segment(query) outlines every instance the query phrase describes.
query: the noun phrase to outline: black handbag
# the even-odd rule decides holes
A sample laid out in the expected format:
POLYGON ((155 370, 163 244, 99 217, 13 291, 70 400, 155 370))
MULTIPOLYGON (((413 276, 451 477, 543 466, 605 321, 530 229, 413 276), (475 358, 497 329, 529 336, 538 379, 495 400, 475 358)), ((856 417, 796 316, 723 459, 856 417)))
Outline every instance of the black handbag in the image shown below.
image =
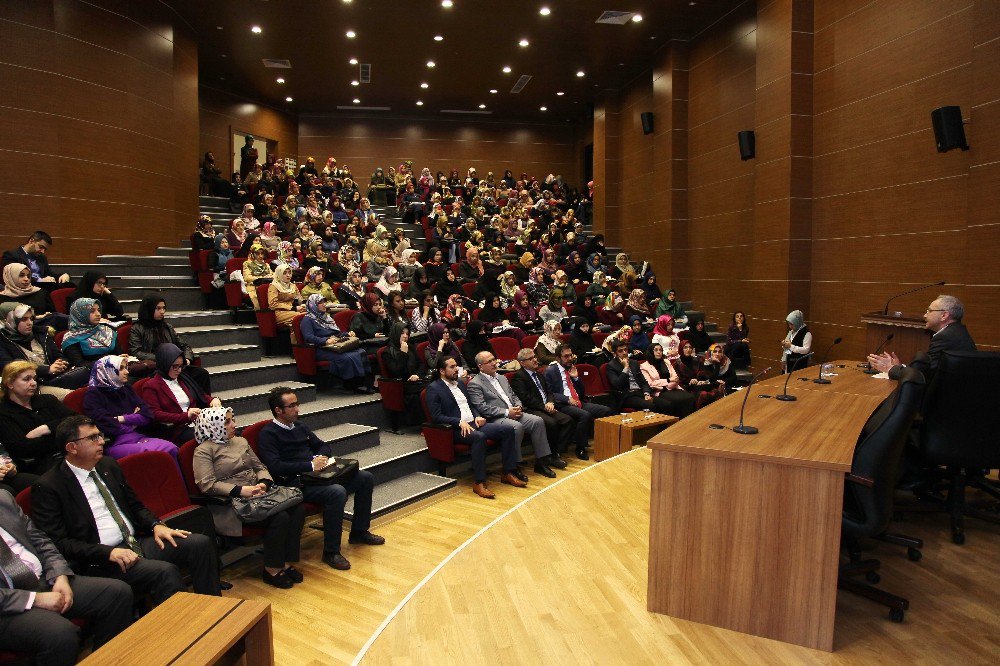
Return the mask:
POLYGON ((356 476, 360 468, 358 460, 347 458, 334 458, 332 462, 320 470, 303 473, 300 477, 303 485, 329 485, 333 484, 346 485, 356 476))
POLYGON ((248 498, 240 497, 231 498, 232 508, 243 523, 254 523, 262 521, 282 511, 300 504, 303 500, 303 495, 300 489, 292 487, 274 485, 262 495, 248 498))

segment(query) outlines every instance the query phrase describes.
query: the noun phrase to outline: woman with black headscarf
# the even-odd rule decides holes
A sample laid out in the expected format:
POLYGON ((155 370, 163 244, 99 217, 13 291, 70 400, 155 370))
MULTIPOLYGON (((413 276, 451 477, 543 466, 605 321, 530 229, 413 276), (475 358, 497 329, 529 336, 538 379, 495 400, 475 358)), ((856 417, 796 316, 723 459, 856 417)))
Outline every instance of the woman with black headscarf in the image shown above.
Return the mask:
POLYGON ((87 271, 83 275, 77 288, 67 299, 67 307, 80 298, 91 298, 99 301, 103 318, 111 321, 129 319, 125 314, 122 306, 107 286, 108 280, 106 274, 96 271, 87 271))
POLYGON ((211 385, 209 372, 203 368, 193 365, 194 353, 190 346, 181 340, 172 326, 165 320, 166 306, 165 299, 156 294, 145 296, 139 305, 137 319, 132 325, 129 337, 129 355, 143 361, 156 361, 156 351, 160 344, 169 343, 181 349, 187 362, 182 372, 196 382, 204 394, 211 395, 211 385))
POLYGON ((483 351, 487 351, 496 356, 492 346, 488 339, 483 322, 478 320, 471 320, 468 325, 466 335, 461 349, 461 353, 468 367, 479 367, 475 359, 477 354, 483 351))
POLYGON ((444 271, 444 278, 434 286, 434 293, 439 303, 446 303, 452 295, 456 294, 464 298, 464 291, 450 267, 444 271))
POLYGON ((568 344, 581 363, 594 363, 595 358, 600 357, 603 361, 603 354, 593 338, 591 323, 583 317, 575 315, 568 318, 569 334, 568 344))
POLYGON ((601 323, 597 312, 594 306, 594 298, 592 294, 586 293, 582 293, 577 296, 574 307, 573 316, 584 319, 590 324, 592 330, 601 323))
POLYGON ((221 406, 220 400, 204 393, 200 386, 188 375, 182 372, 188 363, 183 351, 176 345, 169 343, 159 344, 155 354, 156 374, 143 384, 140 394, 152 413, 154 424, 146 428, 147 433, 181 445, 194 437, 193 423, 197 420, 203 408, 221 406))
POLYGON ((686 337, 694 346, 696 353, 701 354, 705 353, 713 343, 711 338, 705 330, 705 324, 704 319, 697 319, 692 327, 686 332, 686 337))
POLYGON ((451 339, 450 332, 446 324, 438 322, 428 328, 428 345, 425 350, 425 361, 428 368, 436 368, 439 356, 444 356, 454 358, 462 370, 468 371, 468 367, 458 347, 451 339))

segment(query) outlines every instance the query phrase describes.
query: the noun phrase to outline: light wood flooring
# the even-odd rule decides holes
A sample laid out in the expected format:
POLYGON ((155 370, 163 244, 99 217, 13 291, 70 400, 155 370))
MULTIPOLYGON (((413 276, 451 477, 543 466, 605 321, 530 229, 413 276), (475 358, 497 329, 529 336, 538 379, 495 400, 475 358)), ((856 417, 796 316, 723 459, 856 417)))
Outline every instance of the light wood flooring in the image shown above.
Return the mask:
MULTIPOLYGON (((649 663, 931 663, 994 664, 1000 661, 1000 565, 1000 527, 968 520, 965 546, 951 544, 944 515, 914 515, 894 528, 926 540, 922 562, 908 562, 904 549, 880 543, 874 555, 883 561, 882 587, 909 597, 911 606, 903 625, 889 622, 882 607, 845 593, 838 594, 835 652, 831 654, 648 613, 645 608, 649 507, 649 450, 639 449, 601 464, 572 460, 560 480, 573 471, 586 470, 529 502, 485 531, 440 569, 408 601, 372 645, 361 663, 649 663)), ((272 603, 276 663, 281 664, 350 663, 399 602, 440 563, 478 531, 537 490, 557 482, 531 474, 528 490, 492 483, 498 498, 492 502, 473 496, 467 475, 452 496, 381 525, 375 531, 388 539, 382 547, 343 546, 353 570, 337 572, 320 563, 321 533, 307 528, 303 541, 304 583, 289 591, 276 590, 259 581, 260 560, 254 557, 226 570, 224 576, 236 585, 229 595, 266 599, 272 603)))

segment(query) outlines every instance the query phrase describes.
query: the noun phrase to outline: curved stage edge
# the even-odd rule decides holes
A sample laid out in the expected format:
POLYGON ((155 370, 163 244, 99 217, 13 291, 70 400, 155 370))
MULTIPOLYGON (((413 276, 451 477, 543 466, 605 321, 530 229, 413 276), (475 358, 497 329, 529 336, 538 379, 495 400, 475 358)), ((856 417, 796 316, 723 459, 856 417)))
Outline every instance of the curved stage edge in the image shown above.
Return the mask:
MULTIPOLYGON (((490 662, 507 663, 854 663, 889 658, 916 661, 959 656, 979 663, 1000 644, 1000 619, 986 591, 957 609, 953 595, 968 595, 968 563, 955 572, 956 558, 964 558, 948 540, 944 517, 928 517, 907 525, 909 532, 929 540, 924 555, 940 557, 937 563, 910 563, 902 551, 880 550, 885 588, 910 594, 911 609, 904 624, 889 623, 881 607, 843 593, 838 596, 836 647, 832 654, 647 612, 646 606, 651 451, 641 448, 577 471, 518 504, 480 530, 442 561, 402 600, 356 655, 353 664, 490 662)), ((968 556, 989 555, 1000 543, 999 531, 988 529, 978 535, 981 545, 968 556)), ((997 586, 1000 575, 988 567, 976 573, 982 591, 997 586)))

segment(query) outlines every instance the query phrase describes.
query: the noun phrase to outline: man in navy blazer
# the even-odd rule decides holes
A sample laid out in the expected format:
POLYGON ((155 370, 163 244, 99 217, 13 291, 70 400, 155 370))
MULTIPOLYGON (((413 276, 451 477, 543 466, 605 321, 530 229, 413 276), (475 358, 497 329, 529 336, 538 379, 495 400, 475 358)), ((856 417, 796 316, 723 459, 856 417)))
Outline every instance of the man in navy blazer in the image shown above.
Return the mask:
POLYGON ((498 423, 488 423, 473 406, 464 383, 458 380, 458 366, 454 358, 441 356, 438 360, 439 379, 426 388, 426 401, 431 420, 435 424, 449 425, 454 429, 454 442, 470 445, 474 477, 473 491, 482 498, 494 499, 495 495, 487 486, 486 457, 486 441, 491 438, 500 446, 502 459, 501 482, 518 487, 526 487, 526 481, 517 466, 519 452, 515 444, 515 432, 512 427, 498 423))
POLYGON ((33 285, 42 287, 49 291, 58 288, 66 288, 76 286, 69 283, 71 277, 67 274, 56 275, 50 268, 46 253, 52 243, 51 237, 45 231, 35 231, 28 239, 27 244, 4 252, 1 265, 5 266, 10 263, 21 263, 29 267, 31 274, 31 281, 33 285))
POLYGON ((544 375, 554 403, 559 411, 573 418, 576 423, 575 441, 577 458, 588 460, 587 446, 592 423, 594 419, 613 415, 612 410, 606 406, 587 400, 586 393, 576 365, 576 357, 568 344, 559 344, 555 351, 557 362, 549 366, 544 375))

